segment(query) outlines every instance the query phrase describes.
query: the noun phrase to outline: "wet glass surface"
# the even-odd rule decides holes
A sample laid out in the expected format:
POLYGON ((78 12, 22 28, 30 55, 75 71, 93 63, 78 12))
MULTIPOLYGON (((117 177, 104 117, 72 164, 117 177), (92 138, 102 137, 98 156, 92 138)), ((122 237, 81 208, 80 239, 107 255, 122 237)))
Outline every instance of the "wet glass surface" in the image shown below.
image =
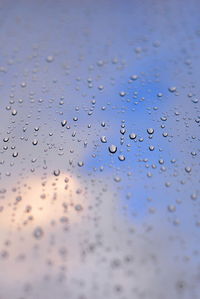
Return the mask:
POLYGON ((200 3, 196 1, 91 1, 0 1, 0 120, 0 299, 39 299, 48 298, 91 299, 95 298, 144 299, 200 299, 200 250, 199 159, 200 89, 199 83, 200 71, 200 3))

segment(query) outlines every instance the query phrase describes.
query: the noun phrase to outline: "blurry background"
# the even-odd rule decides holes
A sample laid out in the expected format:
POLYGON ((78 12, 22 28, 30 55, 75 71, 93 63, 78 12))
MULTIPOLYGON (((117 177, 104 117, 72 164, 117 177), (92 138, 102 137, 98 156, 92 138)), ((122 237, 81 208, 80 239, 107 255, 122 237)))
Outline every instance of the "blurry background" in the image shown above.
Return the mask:
POLYGON ((0 1, 0 227, 0 299, 39 299, 48 298, 91 299, 95 298, 146 299, 200 299, 200 260, 199 253, 200 227, 199 182, 200 148, 199 144, 200 104, 199 96, 200 56, 200 1, 149 1, 95 1, 89 0, 77 1, 13 1, 0 1))

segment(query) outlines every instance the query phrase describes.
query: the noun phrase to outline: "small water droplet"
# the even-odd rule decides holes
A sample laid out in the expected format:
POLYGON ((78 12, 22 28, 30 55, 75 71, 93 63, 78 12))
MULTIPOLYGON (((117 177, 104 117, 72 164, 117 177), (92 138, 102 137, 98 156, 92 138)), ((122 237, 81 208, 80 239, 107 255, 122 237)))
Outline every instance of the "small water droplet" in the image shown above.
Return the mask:
POLYGON ((46 61, 50 63, 51 62, 53 62, 54 58, 52 55, 50 55, 46 57, 46 61))
POLYGON ((188 173, 190 173, 192 169, 190 168, 192 167, 187 166, 186 168, 185 166, 185 171, 188 173))
POLYGON ((63 120, 61 123, 61 124, 63 127, 67 124, 67 120, 63 120))
POLYGON ((12 114, 14 117, 17 113, 17 110, 15 109, 12 110, 12 114))
POLYGON ((137 135, 135 133, 131 133, 129 136, 129 138, 133 140, 134 139, 136 139, 137 135))
POLYGON ((59 176, 60 174, 60 170, 58 168, 57 170, 53 170, 55 171, 53 172, 55 176, 59 176))
POLYGON ((84 162, 82 161, 80 161, 77 163, 79 167, 83 167, 84 166, 84 162))
POLYGON ((41 239, 43 237, 44 233, 41 227, 36 227, 34 230, 33 234, 36 239, 41 239))
POLYGON ((83 209, 82 205, 78 204, 76 205, 74 206, 76 207, 74 207, 77 212, 78 210, 78 212, 83 210, 83 209))
POLYGON ((154 129, 152 128, 148 128, 147 131, 148 134, 153 134, 154 133, 154 129))
POLYGON ((107 140, 106 136, 102 136, 101 138, 101 142, 104 143, 108 142, 107 141, 107 140))
POLYGON ((17 157, 18 156, 18 152, 15 151, 12 155, 13 157, 17 157))
POLYGON ((32 143, 33 145, 37 145, 38 144, 38 140, 34 139, 32 143))
POLYGON ((125 156, 123 155, 119 155, 118 158, 120 161, 124 161, 125 160, 125 156))
POLYGON ((109 148, 109 152, 113 154, 116 153, 117 149, 117 146, 113 145, 110 145, 109 148))

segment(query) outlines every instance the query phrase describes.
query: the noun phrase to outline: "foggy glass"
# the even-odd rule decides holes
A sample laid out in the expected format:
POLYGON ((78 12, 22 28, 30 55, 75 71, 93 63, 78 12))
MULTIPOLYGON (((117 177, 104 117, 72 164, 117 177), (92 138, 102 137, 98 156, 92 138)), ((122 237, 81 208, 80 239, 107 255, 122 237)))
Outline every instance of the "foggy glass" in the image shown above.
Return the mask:
POLYGON ((200 123, 200 84, 200 3, 196 1, 130 1, 94 1, 90 0, 78 1, 10 1, 0 1, 0 203, 0 299, 103 299, 200 299, 200 259, 199 255, 200 225, 199 185, 200 145, 199 127, 200 123))

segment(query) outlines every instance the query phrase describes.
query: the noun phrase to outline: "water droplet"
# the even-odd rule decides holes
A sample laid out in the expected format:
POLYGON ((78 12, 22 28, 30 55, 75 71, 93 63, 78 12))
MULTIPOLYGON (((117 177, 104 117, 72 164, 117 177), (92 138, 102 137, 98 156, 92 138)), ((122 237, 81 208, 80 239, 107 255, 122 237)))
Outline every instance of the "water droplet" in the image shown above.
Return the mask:
POLYGON ((119 93, 121 97, 124 97, 126 94, 126 92, 124 91, 122 91, 119 93))
POLYGON ((4 143, 5 142, 8 142, 9 141, 9 137, 7 137, 3 138, 4 143))
POLYGON ((21 85, 22 88, 25 88, 27 86, 26 82, 22 82, 21 85))
POLYGON ((198 154, 194 151, 192 151, 191 154, 192 156, 196 156, 198 154))
POLYGON ((36 239, 41 239, 43 237, 44 233, 41 227, 36 227, 34 230, 33 234, 36 239))
POLYGON ((152 151, 156 148, 152 145, 150 147, 149 145, 149 150, 152 151))
POLYGON ((59 176, 60 174, 60 170, 58 168, 57 170, 53 170, 55 171, 53 172, 55 176, 59 176))
POLYGON ((101 138, 101 142, 104 143, 108 142, 107 141, 107 140, 106 136, 102 136, 101 138))
POLYGON ((163 137, 167 137, 168 135, 168 133, 167 132, 163 132, 162 136, 163 134, 163 137))
POLYGON ((137 135, 135 133, 131 133, 129 136, 129 138, 133 140, 134 139, 136 139, 137 135))
POLYGON ((74 206, 76 207, 74 207, 77 212, 78 210, 78 212, 83 210, 83 209, 82 205, 78 204, 76 205, 74 206))
POLYGON ((138 79, 138 76, 137 75, 133 75, 129 78, 134 81, 138 79))
POLYGON ((114 179, 115 182, 120 182, 121 180, 122 179, 118 176, 115 176, 114 179))
POLYGON ((32 143, 33 145, 37 145, 38 144, 38 140, 34 139, 32 143))
POLYGON ((17 157, 18 156, 18 152, 15 151, 12 155, 13 157, 17 157))
POLYGON ((63 127, 67 124, 67 120, 63 120, 61 123, 61 124, 63 127))
POLYGON ((120 161, 124 161, 125 160, 125 156, 123 155, 119 155, 118 158, 120 161))
POLYGON ((171 92, 175 92, 176 91, 176 87, 174 86, 170 87, 167 89, 171 92))
POLYGON ((199 100, 196 98, 194 99, 192 99, 193 104, 194 103, 198 103, 199 100))
POLYGON ((148 128, 147 131, 148 134, 153 134, 154 133, 154 129, 152 128, 148 128))
POLYGON ((17 113, 17 110, 15 109, 12 110, 12 114, 14 117, 17 113))
POLYGON ((116 153, 117 149, 117 146, 113 145, 110 145, 109 148, 109 152, 113 154, 116 153))
POLYGON ((82 161, 80 161, 77 163, 79 167, 83 167, 84 166, 84 162, 82 161))
POLYGON ((172 205, 168 205, 168 211, 171 212, 175 212, 176 210, 176 206, 172 205))
POLYGON ((47 56, 46 61, 50 63, 51 62, 53 62, 54 58, 52 55, 48 55, 50 56, 47 56))
POLYGON ((22 197, 21 196, 17 196, 16 199, 16 201, 17 203, 21 201, 22 199, 22 197))
POLYGON ((190 168, 192 167, 187 166, 186 168, 185 166, 185 171, 188 173, 190 173, 192 169, 190 168))

